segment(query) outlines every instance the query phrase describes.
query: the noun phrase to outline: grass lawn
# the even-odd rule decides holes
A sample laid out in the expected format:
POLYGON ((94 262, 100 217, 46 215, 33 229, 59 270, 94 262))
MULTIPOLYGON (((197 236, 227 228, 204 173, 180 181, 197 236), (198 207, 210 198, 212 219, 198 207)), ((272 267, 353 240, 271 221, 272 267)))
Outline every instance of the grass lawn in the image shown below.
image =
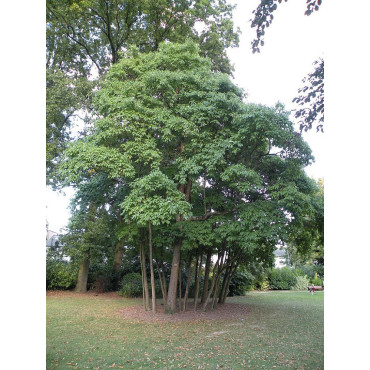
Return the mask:
POLYGON ((324 292, 316 292, 313 296, 307 292, 286 292, 249 293, 244 297, 228 298, 228 302, 241 303, 250 306, 250 311, 243 319, 219 321, 169 322, 134 322, 123 318, 118 311, 124 307, 141 304, 141 300, 119 298, 118 299, 89 295, 47 297, 47 369, 59 368, 98 369, 116 368, 133 369, 145 368, 152 369, 192 368, 197 369, 234 369, 251 368, 256 369, 265 368, 324 369, 324 292))

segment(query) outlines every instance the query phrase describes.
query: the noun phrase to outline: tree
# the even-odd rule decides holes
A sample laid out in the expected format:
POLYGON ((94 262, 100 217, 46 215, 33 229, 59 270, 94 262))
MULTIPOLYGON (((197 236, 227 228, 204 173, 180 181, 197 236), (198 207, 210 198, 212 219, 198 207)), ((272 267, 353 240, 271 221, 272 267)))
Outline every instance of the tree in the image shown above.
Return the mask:
POLYGON ((106 73, 110 66, 120 60, 130 45, 136 45, 141 52, 157 50, 161 41, 184 42, 190 38, 199 44, 203 55, 211 59, 213 70, 231 73, 232 67, 226 53, 226 48, 238 45, 238 31, 233 30, 232 15, 233 7, 224 0, 120 0, 114 1, 90 0, 86 1, 74 0, 46 0, 46 36, 47 56, 46 60, 47 76, 47 170, 49 183, 59 182, 54 169, 59 163, 60 156, 70 138, 68 133, 73 115, 80 109, 84 110, 89 120, 94 114, 90 102, 91 93, 96 86, 95 81, 106 73))
MULTIPOLYGON (((298 90, 299 96, 294 98, 293 101, 302 107, 295 111, 295 118, 297 118, 300 125, 300 131, 307 131, 312 128, 313 123, 317 122, 316 130, 323 132, 324 112, 324 59, 319 59, 314 62, 315 70, 303 79, 304 86, 298 90)), ((264 39, 265 31, 271 24, 274 18, 273 12, 277 10, 278 4, 282 4, 282 0, 262 0, 255 11, 253 11, 254 17, 251 21, 251 27, 256 29, 256 38, 252 42, 252 49, 253 53, 260 52, 260 46, 264 46, 264 39)), ((319 10, 322 0, 307 0, 306 3, 307 8, 304 14, 308 16, 314 12, 319 10)))
POLYGON ((186 216, 190 211, 190 205, 185 199, 184 195, 177 188, 174 182, 171 180, 159 170, 154 170, 146 176, 139 179, 132 184, 132 190, 121 205, 122 209, 128 220, 133 220, 139 225, 143 226, 148 225, 149 235, 149 258, 151 278, 152 296, 152 311, 156 314, 156 300, 153 261, 152 234, 152 225, 168 224, 179 214, 186 216))
MULTIPOLYGON (((122 204, 123 212, 127 219, 149 227, 155 240, 162 239, 163 229, 156 225, 169 223, 167 230, 171 235, 169 248, 172 261, 167 298, 167 312, 175 312, 182 250, 188 252, 187 259, 193 254, 198 259, 197 279, 202 267, 202 256, 214 251, 219 257, 213 268, 213 280, 203 303, 204 309, 212 296, 212 307, 225 299, 230 280, 238 265, 249 256, 254 255, 263 260, 270 260, 276 243, 287 238, 291 220, 299 220, 309 212, 310 192, 299 182, 304 175, 301 168, 312 161, 310 148, 294 130, 286 112, 279 106, 272 108, 244 103, 242 91, 232 84, 227 75, 213 72, 210 61, 201 57, 199 47, 190 41, 183 44, 161 43, 156 53, 140 53, 137 48, 130 49, 121 60, 114 65, 103 80, 94 100, 99 118, 89 136, 71 144, 67 150, 61 173, 69 182, 80 183, 91 173, 104 175, 129 191, 122 204)), ((154 264, 150 272, 154 277, 154 264)))

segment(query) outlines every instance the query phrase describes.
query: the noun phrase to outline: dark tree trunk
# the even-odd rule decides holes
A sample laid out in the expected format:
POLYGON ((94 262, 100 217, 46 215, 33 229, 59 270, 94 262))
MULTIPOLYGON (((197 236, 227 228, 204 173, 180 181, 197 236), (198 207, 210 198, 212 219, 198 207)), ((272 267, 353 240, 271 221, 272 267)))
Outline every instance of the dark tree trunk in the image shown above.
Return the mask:
POLYGON ((212 309, 214 308, 215 298, 216 298, 218 294, 218 290, 219 282, 221 275, 226 266, 224 263, 225 253, 225 251, 219 253, 218 257, 217 262, 213 269, 213 275, 211 288, 208 293, 206 301, 203 303, 202 310, 206 312, 206 307, 211 296, 214 291, 214 294, 212 304, 212 309), (217 272, 216 274, 216 270, 217 268, 217 272))
POLYGON ((223 303, 224 295, 226 294, 227 296, 228 284, 228 283, 231 272, 232 267, 230 266, 226 268, 225 274, 222 282, 220 296, 218 302, 219 303, 223 303))
POLYGON ((82 293, 86 293, 87 289, 88 272, 89 272, 90 259, 91 258, 87 257, 81 262, 79 269, 78 277, 76 286, 75 291, 78 292, 82 293))
POLYGON ((203 304, 205 301, 207 297, 209 280, 210 267, 211 265, 212 251, 208 251, 207 253, 207 257, 206 261, 205 270, 204 282, 202 296, 201 303, 203 304))
POLYGON ((202 266, 202 261, 203 255, 201 254, 199 258, 199 262, 198 267, 196 280, 195 284, 194 301, 194 311, 196 311, 198 302, 199 288, 200 282, 200 278, 202 266))
MULTIPOLYGON (((225 289, 221 292, 219 302, 220 303, 222 304, 225 303, 229 290, 229 286, 232 279, 235 274, 235 273, 237 269, 238 265, 236 262, 235 266, 232 266, 226 280, 225 287, 225 289)), ((225 283, 225 278, 224 281, 225 283)))
POLYGON ((149 257, 150 269, 151 279, 152 299, 152 311, 154 315, 156 312, 156 302, 155 283, 154 277, 153 258, 152 238, 152 233, 151 222, 149 222, 149 257))
POLYGON ((194 272, 195 268, 193 267, 196 267, 192 265, 192 262, 190 258, 190 262, 188 270, 188 277, 185 292, 184 298, 183 311, 185 312, 187 307, 187 303, 189 291, 190 284, 193 277, 194 272))
POLYGON ((159 268, 158 262, 156 263, 157 267, 157 271, 159 278, 162 293, 162 297, 163 299, 165 305, 166 303, 166 296, 165 281, 162 277, 162 275, 159 268))

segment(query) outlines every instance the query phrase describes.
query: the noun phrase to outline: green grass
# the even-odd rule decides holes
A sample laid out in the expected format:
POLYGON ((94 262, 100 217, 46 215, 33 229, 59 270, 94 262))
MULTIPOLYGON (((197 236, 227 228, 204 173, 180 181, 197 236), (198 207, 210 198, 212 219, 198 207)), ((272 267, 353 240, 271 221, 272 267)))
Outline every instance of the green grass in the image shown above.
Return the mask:
POLYGON ((152 369, 192 368, 217 369, 267 368, 324 369, 324 292, 318 292, 312 295, 307 292, 269 292, 267 293, 249 293, 244 297, 228 298, 228 302, 242 303, 248 305, 252 311, 242 320, 225 321, 133 323, 121 318, 117 311, 128 305, 140 304, 142 300, 118 299, 111 299, 87 295, 86 297, 47 297, 47 369, 59 368, 98 369, 116 368, 133 369, 145 368, 152 369))

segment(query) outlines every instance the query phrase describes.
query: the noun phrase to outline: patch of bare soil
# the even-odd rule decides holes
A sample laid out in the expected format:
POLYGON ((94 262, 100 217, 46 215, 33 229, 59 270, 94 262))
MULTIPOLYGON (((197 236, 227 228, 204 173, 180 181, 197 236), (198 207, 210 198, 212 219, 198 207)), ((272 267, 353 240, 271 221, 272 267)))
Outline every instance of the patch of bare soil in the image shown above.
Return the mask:
POLYGON ((121 295, 120 297, 116 292, 108 292, 100 293, 93 291, 89 291, 86 293, 79 293, 72 291, 51 290, 47 291, 46 292, 46 296, 49 297, 71 297, 69 298, 76 297, 95 297, 107 298, 111 299, 114 298, 118 299, 122 299, 121 295))
POLYGON ((201 312, 201 307, 197 306, 197 311, 194 311, 194 307, 193 303, 189 303, 188 307, 186 312, 178 312, 171 314, 164 313, 164 306, 160 304, 157 305, 157 311, 155 315, 150 311, 145 311, 142 305, 140 306, 136 306, 126 307, 120 310, 119 313, 122 317, 131 321, 146 322, 171 322, 194 321, 199 321, 218 320, 222 321, 239 319, 243 319, 250 311, 247 305, 241 304, 226 303, 218 305, 212 312, 208 306, 208 310, 205 312, 201 312))
MULTIPOLYGON (((222 321, 242 319, 250 312, 250 308, 244 304, 226 303, 219 305, 212 311, 209 304, 206 312, 202 312, 200 303, 197 307, 197 311, 194 311, 194 302, 188 302, 187 312, 176 312, 172 314, 168 314, 164 313, 164 305, 158 302, 156 307, 157 311, 155 315, 153 315, 152 311, 145 311, 142 304, 135 305, 123 308, 118 311, 117 315, 132 322, 166 322, 199 321, 204 321, 217 320, 222 321)), ((56 290, 46 292, 47 297, 76 298, 86 298, 86 297, 106 299, 117 299, 126 300, 114 292, 97 293, 93 291, 89 291, 86 293, 79 293, 72 291, 60 291, 56 290)), ((143 301, 138 299, 138 303, 143 301)))

